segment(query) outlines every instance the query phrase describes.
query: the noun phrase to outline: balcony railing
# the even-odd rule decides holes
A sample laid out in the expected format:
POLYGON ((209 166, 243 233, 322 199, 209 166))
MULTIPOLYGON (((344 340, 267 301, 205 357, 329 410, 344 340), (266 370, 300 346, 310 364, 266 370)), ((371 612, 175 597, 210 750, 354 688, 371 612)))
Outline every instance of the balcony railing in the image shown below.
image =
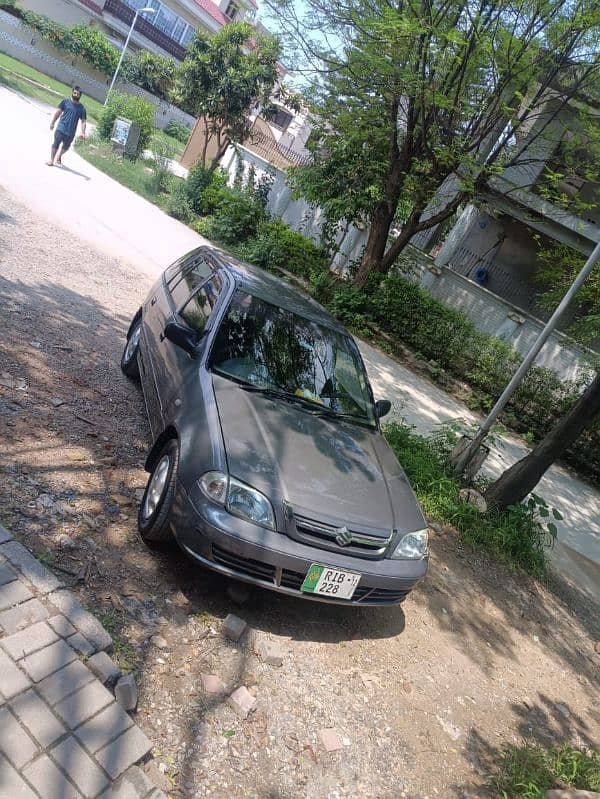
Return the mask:
MULTIPOLYGON (((138 16, 135 27, 136 31, 179 60, 183 60, 187 53, 186 48, 182 45, 163 32, 144 17, 138 16)), ((135 14, 134 10, 120 0, 106 0, 102 11, 110 14, 124 22, 128 25, 131 25, 135 14)))

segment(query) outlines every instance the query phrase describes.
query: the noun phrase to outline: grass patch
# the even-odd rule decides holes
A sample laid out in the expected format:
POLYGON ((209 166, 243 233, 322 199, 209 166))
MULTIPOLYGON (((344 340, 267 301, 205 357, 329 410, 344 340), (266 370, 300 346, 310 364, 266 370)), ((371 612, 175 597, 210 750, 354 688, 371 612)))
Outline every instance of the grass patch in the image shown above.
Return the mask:
MULTIPOLYGON (((5 54, 0 52, 0 84, 29 97, 46 103, 56 108, 61 99, 71 95, 71 86, 50 77, 33 68, 28 66, 5 54), (34 80, 38 85, 29 82, 34 80)), ((97 124, 103 106, 100 102, 84 94, 83 100, 90 123, 97 124)), ((174 152, 174 158, 179 158, 183 152, 184 147, 180 141, 162 131, 156 130, 155 137, 165 145, 169 146, 174 152)))
POLYGON ((553 539, 538 517, 536 508, 521 504, 510 507, 504 511, 492 511, 482 516, 473 505, 458 498, 462 485, 454 476, 448 463, 448 454, 455 442, 457 434, 447 428, 442 428, 441 434, 428 438, 418 435, 408 426, 392 422, 384 430, 387 439, 405 470, 426 514, 434 521, 450 524, 458 530, 463 541, 474 547, 484 549, 499 559, 516 566, 537 577, 545 577, 548 563, 547 550, 553 539))
POLYGON ((493 778, 491 784, 501 799, 544 799, 547 790, 558 787, 592 791, 600 791, 600 756, 596 753, 585 752, 566 743, 547 750, 533 744, 528 743, 518 747, 510 747, 504 752, 499 774, 493 778))
POLYGON ((122 672, 126 673, 134 670, 138 661, 138 654, 133 646, 122 635, 123 623, 120 617, 113 611, 108 611, 97 614, 98 619, 102 625, 111 636, 113 643, 111 654, 112 658, 116 661, 122 672))
POLYGON ((163 208, 165 207, 168 197, 167 193, 157 191, 156 184, 157 179, 152 168, 152 161, 140 159, 134 160, 123 158, 115 154, 110 145, 96 138, 92 138, 85 141, 76 141, 75 145, 77 153, 94 166, 121 184, 153 203, 163 208))

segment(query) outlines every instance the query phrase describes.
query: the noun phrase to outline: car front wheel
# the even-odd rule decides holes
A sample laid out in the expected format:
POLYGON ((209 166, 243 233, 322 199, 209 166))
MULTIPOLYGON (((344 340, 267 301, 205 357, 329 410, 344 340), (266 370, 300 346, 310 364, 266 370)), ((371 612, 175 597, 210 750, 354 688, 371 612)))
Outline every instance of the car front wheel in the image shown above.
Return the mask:
POLYGON ((141 335, 141 329, 142 323, 140 318, 132 328, 126 344, 121 359, 121 370, 126 376, 134 380, 139 380, 140 376, 138 361, 139 344, 141 335))
POLYGON ((138 513, 138 527, 141 537, 148 546, 154 546, 166 543, 173 537, 170 528, 170 514, 175 494, 179 456, 179 446, 177 440, 173 439, 167 441, 156 459, 145 490, 138 513))

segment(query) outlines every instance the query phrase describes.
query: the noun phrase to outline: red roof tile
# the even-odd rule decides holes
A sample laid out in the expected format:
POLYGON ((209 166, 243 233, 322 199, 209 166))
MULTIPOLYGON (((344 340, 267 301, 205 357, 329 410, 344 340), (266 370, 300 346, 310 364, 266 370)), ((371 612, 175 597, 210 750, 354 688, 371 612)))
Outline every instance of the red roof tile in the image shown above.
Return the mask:
POLYGON ((211 17, 222 25, 226 25, 231 21, 218 7, 212 0, 195 0, 196 4, 209 14, 211 17))

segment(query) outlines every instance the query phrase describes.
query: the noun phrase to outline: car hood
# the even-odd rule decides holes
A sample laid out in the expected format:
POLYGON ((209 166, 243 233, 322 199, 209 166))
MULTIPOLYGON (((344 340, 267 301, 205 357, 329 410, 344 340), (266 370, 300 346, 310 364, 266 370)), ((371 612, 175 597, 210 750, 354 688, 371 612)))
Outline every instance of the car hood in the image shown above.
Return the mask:
POLYGON ((213 382, 229 470, 232 475, 262 491, 274 501, 290 503, 295 514, 324 522, 358 526, 372 533, 388 536, 391 529, 407 532, 425 527, 423 515, 409 482, 389 446, 379 431, 315 415, 298 405, 244 390, 237 384, 213 373, 213 382))

